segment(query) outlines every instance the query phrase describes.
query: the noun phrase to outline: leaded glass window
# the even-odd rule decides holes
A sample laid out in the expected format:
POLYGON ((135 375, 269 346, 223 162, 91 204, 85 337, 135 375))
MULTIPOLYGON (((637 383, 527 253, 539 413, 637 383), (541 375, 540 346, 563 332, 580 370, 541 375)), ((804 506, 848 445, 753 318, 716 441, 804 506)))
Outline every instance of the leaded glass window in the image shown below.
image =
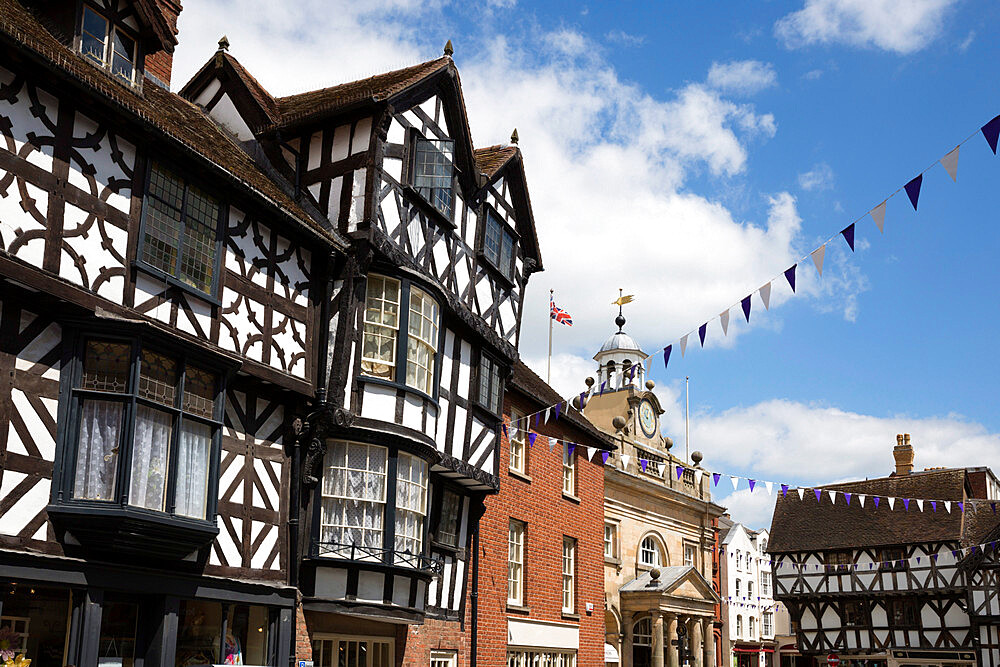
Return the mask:
POLYGON ((435 538, 437 542, 453 547, 458 546, 459 521, 461 509, 461 497, 451 490, 445 489, 442 493, 440 514, 435 538))
POLYGON ((507 278, 512 280, 514 273, 514 262, 516 241, 514 236, 493 210, 487 208, 485 231, 483 238, 483 253, 487 260, 507 278))
POLYGON ((486 354, 481 354, 478 393, 478 402, 485 408, 495 414, 499 414, 502 406, 502 382, 499 365, 486 354))
POLYGON ((396 504, 395 527, 395 550, 403 554, 420 555, 422 550, 423 527, 426 514, 427 480, 427 463, 420 458, 400 452, 397 462, 396 504))
MULTIPOLYGON (((342 547, 355 547, 355 559, 378 559, 383 545, 384 508, 386 497, 387 449, 379 446, 337 441, 329 448, 325 457, 326 466, 323 477, 320 528, 320 541, 342 547)), ((334 551, 340 556, 347 552, 334 551)))
POLYGON ((447 218, 451 219, 453 206, 454 142, 450 140, 428 140, 418 137, 415 142, 415 156, 413 186, 430 204, 447 218))
POLYGON ((367 375, 392 380, 395 374, 396 347, 399 323, 400 281, 376 275, 370 275, 367 280, 367 287, 362 348, 362 370, 367 375))
POLYGON ((433 392, 434 369, 438 332, 438 304, 424 291, 411 285, 410 289, 406 384, 428 394, 433 392))
POLYGON ((157 163, 152 163, 146 196, 142 246, 140 256, 144 264, 201 292, 209 294, 214 292, 219 246, 217 235, 222 208, 221 204, 213 197, 157 163))

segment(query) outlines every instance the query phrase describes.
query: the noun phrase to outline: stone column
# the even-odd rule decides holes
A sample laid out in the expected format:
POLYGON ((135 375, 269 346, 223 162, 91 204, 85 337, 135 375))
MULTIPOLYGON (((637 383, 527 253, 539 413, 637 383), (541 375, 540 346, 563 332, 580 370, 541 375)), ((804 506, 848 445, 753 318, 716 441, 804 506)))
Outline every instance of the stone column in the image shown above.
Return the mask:
POLYGON ((689 629, 690 635, 690 649, 693 656, 693 667, 706 667, 703 662, 703 640, 702 625, 700 621, 696 619, 692 619, 689 629))
POLYGON ((622 637, 620 653, 620 667, 632 667, 633 659, 632 653, 633 633, 633 614, 622 612, 622 637))
POLYGON ((666 613, 667 628, 667 632, 664 649, 666 667, 679 667, 678 653, 676 648, 671 642, 677 638, 676 632, 678 620, 676 615, 672 613, 666 613))
POLYGON ((712 619, 703 619, 701 623, 702 627, 703 643, 703 667, 713 667, 715 664, 716 651, 715 650, 715 640, 712 619))
POLYGON ((652 611, 652 645, 651 649, 652 655, 652 667, 664 667, 664 621, 662 612, 658 611, 652 611))

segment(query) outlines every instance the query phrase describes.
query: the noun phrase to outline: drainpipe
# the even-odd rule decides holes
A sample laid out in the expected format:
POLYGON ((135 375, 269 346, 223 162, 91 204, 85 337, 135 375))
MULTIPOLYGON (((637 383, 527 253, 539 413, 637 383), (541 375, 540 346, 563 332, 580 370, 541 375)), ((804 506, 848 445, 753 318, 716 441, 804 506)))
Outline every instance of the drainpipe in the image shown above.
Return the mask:
POLYGON ((485 511, 484 500, 480 500, 472 536, 473 547, 472 564, 473 569, 472 576, 471 607, 471 634, 470 667, 477 667, 478 639, 478 610, 480 535, 480 520, 485 511))

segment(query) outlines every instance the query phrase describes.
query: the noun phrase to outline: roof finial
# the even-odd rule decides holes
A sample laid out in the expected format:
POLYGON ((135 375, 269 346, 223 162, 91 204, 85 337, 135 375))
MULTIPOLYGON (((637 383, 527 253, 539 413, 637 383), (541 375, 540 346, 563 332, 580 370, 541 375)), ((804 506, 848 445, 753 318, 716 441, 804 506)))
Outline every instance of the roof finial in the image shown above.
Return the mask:
POLYGON ((515 127, 510 138, 511 145, 512 144, 518 144, 519 140, 519 136, 516 128, 515 127))
POLYGON ((619 332, 622 332, 624 324, 627 323, 623 315, 622 308, 624 304, 623 295, 623 289, 619 288, 620 294, 619 298, 617 302, 619 306, 619 313, 615 320, 616 325, 619 327, 619 332))
POLYGON ((444 48, 444 55, 449 57, 453 55, 454 49, 451 40, 449 39, 446 44, 444 48))
POLYGON ((226 35, 223 35, 218 42, 218 52, 229 51, 230 43, 226 35))

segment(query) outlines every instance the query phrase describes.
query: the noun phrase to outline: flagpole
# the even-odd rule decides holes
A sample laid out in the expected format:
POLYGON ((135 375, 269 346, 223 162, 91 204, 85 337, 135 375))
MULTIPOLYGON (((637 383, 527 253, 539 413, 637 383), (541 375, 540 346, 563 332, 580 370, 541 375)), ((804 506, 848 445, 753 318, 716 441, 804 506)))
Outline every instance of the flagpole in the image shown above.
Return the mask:
POLYGON ((550 288, 550 299, 549 320, 548 343, 548 350, 547 373, 546 384, 550 383, 551 379, 551 366, 552 344, 553 323, 552 312, 552 307, 554 290, 550 288))
POLYGON ((685 415, 685 439, 686 461, 690 461, 689 434, 689 376, 686 376, 685 381, 686 396, 685 415))

